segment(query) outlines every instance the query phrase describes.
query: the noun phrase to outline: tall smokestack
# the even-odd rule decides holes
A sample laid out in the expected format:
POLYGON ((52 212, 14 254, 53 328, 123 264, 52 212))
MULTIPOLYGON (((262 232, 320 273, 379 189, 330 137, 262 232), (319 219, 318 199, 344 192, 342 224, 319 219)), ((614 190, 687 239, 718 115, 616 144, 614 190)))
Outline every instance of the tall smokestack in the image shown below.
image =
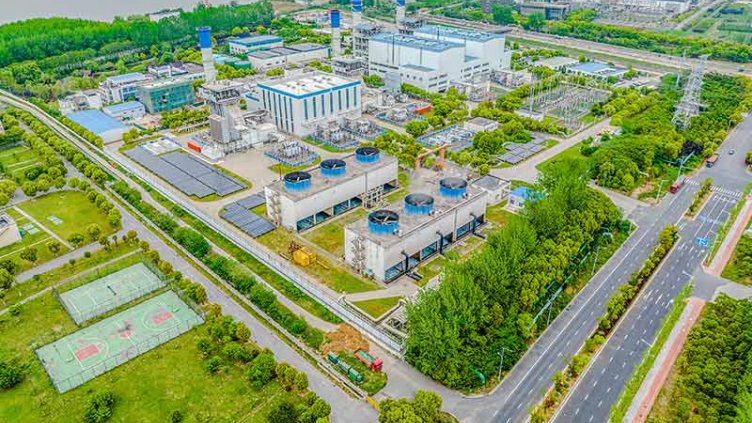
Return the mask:
POLYGON ((352 24, 353 30, 361 23, 362 11, 362 0, 352 0, 351 4, 352 6, 352 24))
POLYGON ((401 21, 405 19, 406 12, 405 5, 405 0, 396 0, 396 24, 399 25, 401 24, 401 21))
POLYGON ((216 80, 217 72, 214 65, 211 37, 211 27, 205 26, 197 28, 199 39, 199 45, 201 50, 202 60, 205 76, 205 82, 212 82, 216 80))
POLYGON ((331 57, 337 57, 341 55, 341 43, 340 26, 340 22, 341 18, 340 11, 336 9, 332 9, 330 12, 331 26, 332 31, 331 50, 331 57))

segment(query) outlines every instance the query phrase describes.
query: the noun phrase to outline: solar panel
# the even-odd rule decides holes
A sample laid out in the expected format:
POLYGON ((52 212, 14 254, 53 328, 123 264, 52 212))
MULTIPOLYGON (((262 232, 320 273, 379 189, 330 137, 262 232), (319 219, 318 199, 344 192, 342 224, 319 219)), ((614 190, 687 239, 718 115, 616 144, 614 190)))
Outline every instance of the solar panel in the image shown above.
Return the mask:
POLYGON ((185 194, 191 196, 203 198, 213 194, 224 196, 244 189, 245 185, 223 174, 211 166, 192 156, 179 152, 168 153, 160 156, 156 156, 141 146, 125 152, 128 156, 162 178, 185 194))
POLYGON ((257 204, 260 198, 263 202, 263 197, 258 194, 251 196, 230 204, 226 206, 224 210, 220 213, 220 216, 242 230, 250 236, 255 238, 273 230, 275 227, 270 221, 250 211, 246 206, 240 204, 257 204), (254 199, 251 201, 246 201, 250 199, 254 199))
POLYGON ((254 194, 244 198, 237 201, 236 204, 237 204, 247 209, 251 209, 260 205, 265 204, 266 200, 261 194, 254 194))

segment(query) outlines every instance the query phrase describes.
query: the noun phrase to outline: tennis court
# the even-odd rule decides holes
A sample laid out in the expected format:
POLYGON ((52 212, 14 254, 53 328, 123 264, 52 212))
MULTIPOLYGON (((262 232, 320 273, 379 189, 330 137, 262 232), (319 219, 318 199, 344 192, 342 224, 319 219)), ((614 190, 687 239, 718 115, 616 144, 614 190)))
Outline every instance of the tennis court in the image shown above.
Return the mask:
POLYGON ((62 393, 74 388, 186 332, 195 326, 203 323, 203 318, 178 297, 175 292, 169 291, 87 327, 36 350, 37 355, 58 392, 62 393))
POLYGON ((163 281, 142 262, 131 266, 105 276, 80 287, 59 294, 59 298, 67 312, 71 315, 75 323, 79 325, 83 322, 103 314, 120 306, 156 290, 164 286, 163 281))

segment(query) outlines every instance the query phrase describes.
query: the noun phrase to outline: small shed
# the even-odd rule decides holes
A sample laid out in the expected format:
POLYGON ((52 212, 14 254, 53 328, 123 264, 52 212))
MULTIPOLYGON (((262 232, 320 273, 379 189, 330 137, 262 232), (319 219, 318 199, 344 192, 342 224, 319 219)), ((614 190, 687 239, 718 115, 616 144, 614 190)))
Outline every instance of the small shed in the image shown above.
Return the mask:
POLYGON ((525 202, 531 198, 532 192, 530 188, 523 186, 522 187, 518 187, 511 191, 508 198, 507 209, 512 211, 517 212, 523 208, 525 204, 525 202))

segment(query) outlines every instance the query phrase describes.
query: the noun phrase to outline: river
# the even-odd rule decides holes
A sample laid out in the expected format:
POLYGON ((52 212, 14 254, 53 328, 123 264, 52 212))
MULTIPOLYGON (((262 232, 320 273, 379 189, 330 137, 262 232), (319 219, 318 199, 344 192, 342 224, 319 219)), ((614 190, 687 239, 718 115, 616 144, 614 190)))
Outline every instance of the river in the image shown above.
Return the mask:
MULTIPOLYGON (((198 4, 198 0, 0 0, 0 24, 32 18, 57 16, 109 21, 118 16, 125 16, 152 12, 167 8, 176 8, 181 7, 187 10, 192 9, 198 4)), ((230 3, 231 0, 210 0, 211 4, 217 5, 230 3)), ((250 3, 254 0, 237 0, 236 3, 250 3)))

